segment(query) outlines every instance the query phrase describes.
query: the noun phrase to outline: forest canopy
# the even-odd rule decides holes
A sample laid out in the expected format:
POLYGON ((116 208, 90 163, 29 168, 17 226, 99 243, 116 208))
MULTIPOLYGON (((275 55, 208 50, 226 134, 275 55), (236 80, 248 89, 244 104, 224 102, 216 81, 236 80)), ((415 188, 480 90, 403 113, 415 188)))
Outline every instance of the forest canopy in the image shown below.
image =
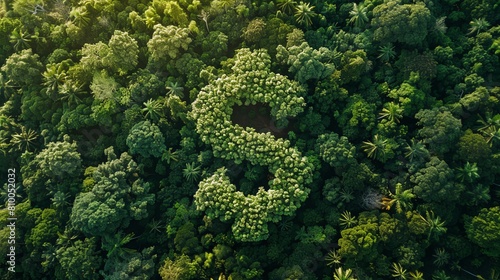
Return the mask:
POLYGON ((0 250, 4 257, 2 279, 347 279, 500 279, 500 5, 494 0, 366 0, 362 1, 230 0, 98 0, 5 0, 0 5, 0 183, 3 206, 0 211, 0 250))

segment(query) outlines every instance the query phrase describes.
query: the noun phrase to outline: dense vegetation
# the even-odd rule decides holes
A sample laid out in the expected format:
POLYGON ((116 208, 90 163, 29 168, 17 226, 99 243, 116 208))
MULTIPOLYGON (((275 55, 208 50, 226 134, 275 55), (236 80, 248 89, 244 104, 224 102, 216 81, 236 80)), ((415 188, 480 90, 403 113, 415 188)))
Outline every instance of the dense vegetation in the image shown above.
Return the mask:
POLYGON ((10 253, 9 201, 9 169, 15 169, 15 272, 8 272, 8 262, 1 262, 2 279, 426 279, 500 279, 500 4, 495 0, 366 0, 356 3, 345 0, 318 1, 164 0, 3 0, 0 10, 0 164, 3 208, 0 212, 0 256, 10 253))

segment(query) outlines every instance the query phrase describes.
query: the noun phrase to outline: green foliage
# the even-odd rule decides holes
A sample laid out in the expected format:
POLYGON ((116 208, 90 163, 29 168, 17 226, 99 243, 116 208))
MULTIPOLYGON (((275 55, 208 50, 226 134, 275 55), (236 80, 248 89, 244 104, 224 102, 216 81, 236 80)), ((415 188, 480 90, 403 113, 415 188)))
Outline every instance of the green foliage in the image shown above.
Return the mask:
POLYGON ((0 253, 5 256, 11 251, 9 220, 15 198, 16 236, 16 274, 8 272, 9 262, 0 263, 7 279, 320 279, 421 279, 498 278, 498 178, 500 171, 499 3, 493 0, 410 1, 406 0, 329 1, 155 0, 151 1, 71 0, 8 0, 0 2, 0 200, 6 206, 0 213, 0 253), (245 107, 257 108, 263 112, 248 116, 245 107))
POLYGON ((301 1, 295 8, 295 13, 294 15, 296 22, 307 27, 311 25, 312 23, 312 19, 318 15, 312 10, 316 7, 315 6, 311 6, 310 3, 305 3, 301 1))
POLYGON ((131 154, 139 154, 144 157, 153 157, 160 158, 166 150, 165 139, 159 128, 154 124, 153 124, 148 121, 144 121, 138 123, 132 127, 126 140, 127 145, 131 154))
POLYGON ((322 79, 332 74, 334 70, 334 65, 329 62, 333 53, 326 48, 321 48, 316 50, 309 46, 307 42, 303 42, 300 46, 293 46, 286 48, 280 45, 277 48, 277 59, 290 66, 289 71, 295 74, 295 79, 301 83, 304 83, 309 80, 314 79, 322 79))
POLYGON ((430 161, 426 163, 424 168, 420 169, 417 173, 411 176, 411 181, 416 184, 414 188, 414 194, 428 202, 434 202, 438 203, 447 202, 454 202, 458 199, 463 188, 459 185, 455 185, 453 181, 454 177, 453 171, 449 167, 446 162, 436 157, 431 157, 430 161))
POLYGON ((499 229, 500 221, 500 207, 496 206, 491 208, 482 208, 479 214, 473 217, 466 217, 465 226, 467 235, 470 240, 481 247, 482 252, 487 255, 494 258, 498 258, 500 250, 499 246, 500 242, 499 243, 500 235, 499 237, 500 227, 499 229))
POLYGON ((159 24, 154 26, 154 32, 152 38, 147 42, 148 49, 151 54, 151 58, 156 61, 164 61, 168 59, 174 59, 178 57, 182 49, 186 51, 188 47, 192 40, 189 36, 189 30, 186 28, 181 28, 176 26, 170 25, 165 27, 159 24))
POLYGON ((117 229, 127 227, 131 220, 139 220, 144 219, 147 215, 147 207, 154 203, 154 194, 149 194, 150 184, 138 179, 134 180, 132 185, 128 182, 134 178, 134 174, 137 170, 137 165, 127 153, 123 153, 120 158, 116 158, 112 146, 104 151, 108 157, 108 161, 99 165, 92 174, 93 179, 95 183, 91 191, 78 194, 75 200, 71 215, 71 220, 74 227, 89 236, 103 236, 115 232, 117 229))
POLYGON ((419 111, 415 116, 418 120, 418 124, 423 127, 418 130, 418 134, 424 143, 428 144, 430 149, 438 154, 442 154, 447 152, 454 147, 450 144, 456 142, 460 135, 460 130, 462 126, 461 121, 453 116, 449 111, 444 108, 435 108, 431 110, 428 109, 419 111))
POLYGON ((59 248, 56 252, 56 256, 61 268, 60 267, 63 276, 68 279, 99 279, 98 270, 102 262, 102 259, 96 247, 95 238, 87 238, 84 240, 78 240, 69 246, 59 248))
POLYGON ((236 239, 247 241, 255 241, 266 239, 268 235, 267 221, 279 221, 282 215, 291 215, 306 198, 309 190, 303 186, 311 181, 311 166, 295 149, 289 148, 290 143, 281 139, 276 139, 269 134, 258 133, 252 128, 231 124, 230 119, 233 104, 243 105, 242 98, 246 104, 261 102, 269 103, 271 107, 271 115, 279 121, 288 116, 294 116, 302 110, 303 98, 295 96, 301 92, 299 85, 269 71, 270 58, 263 50, 251 52, 247 49, 242 49, 237 54, 232 67, 232 74, 223 76, 203 89, 194 103, 191 118, 197 121, 196 129, 204 142, 212 145, 215 156, 233 160, 238 164, 247 159, 251 164, 269 166, 270 173, 274 174, 275 178, 269 182, 270 190, 266 191, 261 186, 255 195, 245 195, 229 182, 225 168, 218 169, 216 173, 200 183, 195 199, 198 209, 206 212, 209 217, 219 217, 223 220, 235 219, 232 228, 236 239), (217 94, 217 87, 225 87, 223 95, 217 94), (283 200, 284 195, 291 199, 283 200))
POLYGON ((2 71, 5 72, 6 78, 14 84, 20 86, 30 86, 37 85, 41 78, 41 73, 43 66, 39 59, 39 55, 33 53, 31 49, 25 49, 19 53, 15 53, 8 57, 5 63, 1 68, 2 71))
POLYGON ((316 143, 316 150, 318 150, 320 157, 327 163, 333 167, 339 168, 345 166, 351 162, 356 161, 355 157, 356 151, 355 147, 353 146, 345 136, 339 136, 337 133, 321 134, 316 143))
POLYGON ((408 4, 401 4, 400 1, 394 0, 386 1, 382 4, 377 6, 373 9, 373 15, 372 24, 375 28, 374 35, 374 39, 381 42, 401 42, 412 46, 419 45, 426 38, 431 18, 431 13, 424 3, 408 4))

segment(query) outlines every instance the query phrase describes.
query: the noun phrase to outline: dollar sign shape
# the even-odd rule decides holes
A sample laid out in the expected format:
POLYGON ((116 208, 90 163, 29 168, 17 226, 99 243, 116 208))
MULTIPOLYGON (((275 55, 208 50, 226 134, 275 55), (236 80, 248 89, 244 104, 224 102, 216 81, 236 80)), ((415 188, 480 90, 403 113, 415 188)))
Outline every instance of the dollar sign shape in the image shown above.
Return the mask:
POLYGON ((258 241, 268 239, 268 222, 277 222, 284 216, 291 216, 307 198, 310 190, 304 186, 311 183, 313 166, 299 151, 292 147, 288 140, 278 139, 270 133, 258 133, 253 127, 243 127, 230 121, 234 105, 265 103, 270 105, 272 115, 278 122, 286 121, 286 117, 294 116, 303 111, 304 100, 300 95, 304 90, 299 84, 282 75, 271 72, 271 62, 270 57, 265 50, 239 49, 236 54, 230 74, 225 74, 211 82, 201 90, 193 104, 190 117, 196 121, 196 130, 203 142, 212 146, 214 156, 234 161, 239 165, 244 159, 255 165, 268 166, 270 172, 275 176, 269 182, 268 190, 260 186, 256 194, 246 195, 237 189, 226 174, 226 168, 220 168, 211 176, 201 181, 194 197, 197 208, 211 218, 219 218, 223 221, 233 220, 232 229, 235 239, 242 241, 258 241))

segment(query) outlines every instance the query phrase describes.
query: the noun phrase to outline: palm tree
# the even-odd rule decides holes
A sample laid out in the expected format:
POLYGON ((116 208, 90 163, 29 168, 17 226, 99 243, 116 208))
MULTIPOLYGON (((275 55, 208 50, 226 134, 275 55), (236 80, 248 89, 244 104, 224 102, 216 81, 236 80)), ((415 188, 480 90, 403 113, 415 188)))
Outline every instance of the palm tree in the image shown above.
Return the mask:
POLYGON ((145 106, 142 110, 142 111, 145 115, 145 117, 149 117, 152 121, 157 121, 162 117, 164 116, 163 109, 162 105, 156 100, 150 99, 142 104, 145 106))
POLYGON ((31 41, 31 36, 23 31, 16 28, 12 31, 10 36, 9 38, 9 42, 13 44, 15 46, 13 46, 16 51, 19 51, 23 49, 27 49, 30 48, 29 42, 31 41))
POLYGON ((353 273, 351 269, 343 270, 342 267, 338 267, 340 268, 335 269, 334 275, 333 275, 335 280, 356 280, 356 279, 353 275, 353 273))
POLYGON ((6 98, 4 99, 9 99, 10 97, 14 92, 15 86, 11 84, 11 80, 7 80, 7 79, 1 72, 0 74, 0 94, 4 96, 6 98))
POLYGON ((70 11, 69 15, 71 19, 73 24, 74 24, 78 27, 83 28, 87 26, 90 22, 90 18, 89 18, 87 9, 84 7, 75 7, 70 11))
POLYGON ((392 270, 392 277, 397 278, 402 280, 406 280, 407 278, 407 270, 402 267, 400 263, 394 263, 393 262, 391 272, 392 270))
POLYGON ((297 22, 297 23, 302 24, 308 27, 313 24, 312 23, 312 18, 316 16, 317 14, 312 10, 316 7, 315 6, 311 6, 310 3, 305 3, 301 1, 299 5, 295 8, 295 14, 294 16, 297 22))
POLYGON ((178 151, 176 151, 172 152, 172 148, 169 148, 168 151, 164 152, 164 154, 162 156, 162 160, 165 160, 169 165, 173 159, 173 161, 178 161, 178 151))
POLYGON ((435 254, 432 256, 436 259, 432 262, 437 266, 440 267, 448 263, 450 256, 443 248, 439 248, 435 250, 435 254))
POLYGON ((415 280, 422 280, 424 279, 423 274, 423 273, 417 270, 413 272, 410 272, 409 276, 411 277, 408 279, 415 280))
POLYGON ((426 222, 429 227, 429 230, 427 240, 429 241, 432 235, 435 234, 436 237, 446 232, 447 230, 445 226, 445 222, 440 220, 442 219, 438 216, 435 216, 434 212, 432 211, 426 211, 426 215, 425 219, 424 217, 420 215, 420 218, 425 222, 426 222))
POLYGON ((488 202, 491 198, 490 193, 489 195, 490 189, 488 186, 484 186, 480 184, 476 184, 471 190, 467 191, 467 197, 470 199, 466 201, 467 206, 468 205, 477 206, 477 205, 488 202))
POLYGON ((377 159, 382 160, 385 156, 385 151, 388 140, 381 136, 380 137, 378 134, 373 137, 373 142, 369 141, 363 141, 362 147, 366 153, 367 153, 369 158, 377 159))
POLYGON ((134 233, 123 235, 122 231, 114 235, 104 235, 102 242, 102 248, 107 251, 107 255, 108 259, 112 256, 117 256, 115 257, 126 259, 128 255, 130 255, 137 250, 122 247, 134 239, 134 233))
POLYGON ((362 3, 358 6, 355 2, 353 5, 353 9, 348 14, 352 17, 349 19, 349 23, 354 25, 356 28, 360 28, 364 27, 369 20, 367 16, 367 9, 362 3))
POLYGON ((277 6, 281 11, 282 12, 287 15, 292 15, 294 11, 295 11, 297 6, 297 2, 294 0, 277 0, 277 6))
POLYGON ((458 168, 457 171, 458 171, 457 178, 462 182, 466 181, 470 183, 471 183, 480 177, 478 173, 477 163, 470 164, 468 161, 464 166, 463 168, 458 168))
POLYGON ((357 223, 356 217, 352 215, 349 211, 345 210, 341 215, 340 219, 340 225, 344 227, 345 228, 349 228, 355 226, 357 223))
POLYGON ((327 266, 335 266, 340 264, 341 262, 341 257, 336 250, 331 250, 327 255, 325 258, 326 261, 328 261, 327 266))
POLYGON ((424 144, 420 141, 415 141, 413 138, 410 143, 411 144, 407 144, 405 156, 406 157, 412 162, 415 160, 420 160, 428 158, 430 155, 424 144))
POLYGON ((66 247, 70 246, 72 242, 78 238, 78 236, 76 235, 72 235, 70 234, 71 230, 72 229, 66 228, 64 232, 62 233, 57 232, 58 238, 56 242, 56 243, 58 246, 59 247, 66 247))
POLYGON ((476 35, 482 31, 487 29, 490 25, 490 23, 483 18, 478 18, 480 19, 474 19, 470 22, 471 28, 470 26, 468 35, 472 35, 470 34, 476 33, 476 35))
POLYGON ((195 163, 187 163, 185 168, 183 170, 183 175, 186 179, 187 181, 192 182, 196 181, 199 178, 201 169, 200 166, 195 166, 195 163))
POLYGON ((157 221, 154 219, 153 218, 149 224, 148 222, 148 226, 150 229, 149 233, 155 232, 160 233, 165 229, 165 225, 162 224, 161 221, 157 221))
POLYGON ((168 87, 167 85, 166 88, 168 90, 168 94, 172 95, 176 95, 182 98, 184 97, 184 93, 183 92, 184 88, 180 86, 179 86, 178 82, 170 82, 168 87))
POLYGON ((439 33, 443 33, 442 34, 446 33, 447 29, 447 27, 445 23, 446 16, 444 16, 437 19, 436 20, 434 29, 439 33))
POLYGON ((26 129, 23 125, 21 128, 21 132, 16 134, 12 135, 11 144, 13 146, 17 146, 18 151, 30 151, 33 147, 33 150, 35 146, 35 142, 38 137, 38 135, 35 131, 31 129, 26 129))
POLYGON ((66 80, 60 87, 59 92, 59 96, 60 94, 59 100, 67 102, 69 106, 73 105, 74 104, 78 105, 82 102, 81 98, 78 96, 85 93, 84 89, 83 91, 83 86, 78 83, 71 80, 66 80))
POLYGON ((388 45, 380 46, 379 49, 379 53, 380 53, 378 57, 383 62, 388 62, 396 56, 396 52, 394 50, 394 46, 390 43, 386 44, 388 45))
POLYGON ((59 209, 69 205, 68 199, 70 198, 70 195, 65 193, 61 191, 57 191, 51 199, 50 199, 55 209, 59 209))
MULTIPOLYGON (((9 188, 8 184, 4 184, 2 188, 0 190, 0 200, 5 203, 7 203, 9 196, 9 188)), ((21 185, 20 183, 16 183, 15 186, 15 197, 16 201, 21 201, 22 199, 21 193, 22 191, 21 185)))
POLYGON ((446 274, 443 270, 438 270, 440 271, 436 271, 432 276, 432 280, 449 280, 452 279, 448 276, 446 274))
POLYGON ((390 193, 392 199, 388 202, 389 207, 393 205, 394 204, 396 204, 396 209, 397 213, 402 213, 404 209, 409 208, 411 205, 411 200, 416 196, 412 193, 412 189, 403 190, 403 187, 401 183, 397 183, 395 189, 395 194, 390 193))
POLYGON ((395 104, 394 102, 390 102, 386 104, 381 113, 379 113, 379 118, 386 118, 391 122, 399 123, 399 119, 402 117, 403 109, 398 105, 400 104, 395 104))
POLYGON ((340 200, 346 203, 348 203, 354 199, 354 196, 352 190, 348 189, 342 188, 340 194, 340 200))
POLYGON ((43 90, 49 97, 53 97, 54 95, 58 93, 60 86, 64 83, 66 78, 66 74, 61 64, 57 65, 53 64, 47 66, 48 68, 43 74, 44 81, 43 84, 45 86, 43 90))

